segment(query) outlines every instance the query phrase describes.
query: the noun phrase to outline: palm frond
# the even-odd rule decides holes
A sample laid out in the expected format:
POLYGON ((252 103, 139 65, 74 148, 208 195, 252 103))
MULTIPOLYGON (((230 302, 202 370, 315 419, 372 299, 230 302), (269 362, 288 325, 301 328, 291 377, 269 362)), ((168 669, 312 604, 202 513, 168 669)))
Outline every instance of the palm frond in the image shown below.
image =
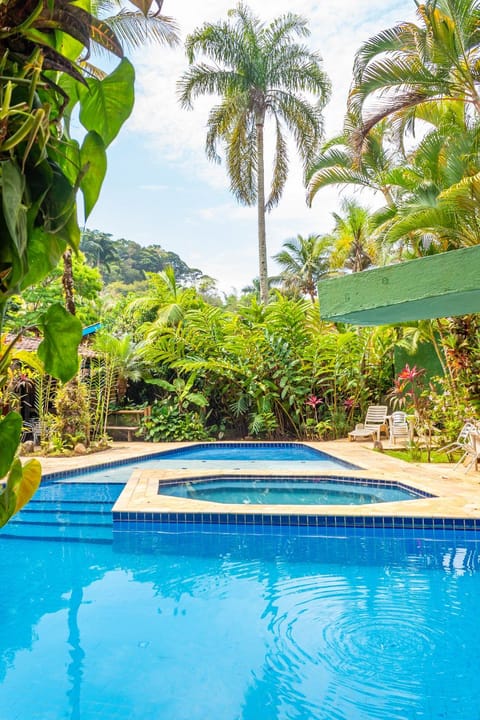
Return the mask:
POLYGON ((172 48, 179 43, 178 27, 173 19, 165 16, 151 14, 145 15, 141 12, 135 12, 123 9, 118 14, 104 18, 104 23, 111 28, 119 39, 123 47, 130 51, 135 50, 149 43, 167 44, 172 48))
POLYGON ((288 157, 287 144, 283 136, 281 126, 279 119, 275 116, 276 132, 276 141, 275 152, 273 162, 273 174, 270 193, 265 208, 267 212, 277 205, 283 192, 286 182, 288 174, 288 157))

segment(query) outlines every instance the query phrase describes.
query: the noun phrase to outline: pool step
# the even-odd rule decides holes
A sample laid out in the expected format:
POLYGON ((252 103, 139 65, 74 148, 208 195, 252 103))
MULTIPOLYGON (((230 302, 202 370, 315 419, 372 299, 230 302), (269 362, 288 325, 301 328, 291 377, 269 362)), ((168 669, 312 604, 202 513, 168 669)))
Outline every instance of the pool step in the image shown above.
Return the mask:
POLYGON ((112 516, 111 511, 114 503, 123 488, 120 484, 108 486, 90 483, 75 484, 71 483, 54 483, 42 486, 29 504, 4 527, 0 529, 0 537, 13 537, 27 539, 37 538, 45 540, 111 542, 112 536, 112 516))
POLYGON ((70 514, 87 513, 94 515, 99 515, 111 512, 112 507, 112 503, 52 503, 43 502, 34 504, 30 502, 20 512, 26 515, 34 515, 39 512, 43 512, 51 514, 60 513, 70 514))
POLYGON ((93 513, 90 511, 71 511, 73 512, 40 510, 36 511, 27 511, 23 510, 12 520, 27 524, 42 524, 57 525, 61 524, 72 525, 86 525, 90 524, 95 525, 112 525, 111 513, 93 513))
POLYGON ((28 523, 20 521, 11 520, 7 525, 0 529, 0 538, 5 537, 13 537, 25 539, 37 539, 57 541, 80 541, 103 542, 111 542, 112 538, 112 529, 111 525, 52 524, 40 523, 28 523))
POLYGON ((38 500, 32 499, 21 512, 34 513, 39 511, 52 512, 76 512, 80 510, 85 512, 100 513, 110 513, 113 505, 112 501, 105 502, 64 500, 53 501, 45 500, 38 500))
POLYGON ((119 483, 104 485, 97 483, 62 483, 58 482, 41 486, 32 500, 32 502, 45 501, 49 502, 52 501, 96 502, 109 503, 113 504, 117 499, 123 489, 124 485, 119 483))

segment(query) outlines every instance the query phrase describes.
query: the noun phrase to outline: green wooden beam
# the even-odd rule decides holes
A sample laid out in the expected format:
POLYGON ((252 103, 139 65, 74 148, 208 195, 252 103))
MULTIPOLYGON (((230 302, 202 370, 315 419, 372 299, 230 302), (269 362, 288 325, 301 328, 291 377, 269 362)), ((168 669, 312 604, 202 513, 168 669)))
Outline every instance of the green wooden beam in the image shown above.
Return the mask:
POLYGON ((454 316, 480 312, 480 245, 352 274, 339 278, 319 281, 318 288, 321 317, 326 320, 346 322, 358 325, 372 325, 393 324, 415 320, 454 316))

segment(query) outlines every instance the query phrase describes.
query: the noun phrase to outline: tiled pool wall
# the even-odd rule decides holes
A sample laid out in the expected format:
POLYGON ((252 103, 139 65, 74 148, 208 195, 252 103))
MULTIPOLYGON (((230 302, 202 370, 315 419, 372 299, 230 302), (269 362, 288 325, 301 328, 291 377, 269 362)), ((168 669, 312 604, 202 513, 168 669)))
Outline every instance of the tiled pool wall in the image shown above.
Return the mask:
POLYGON ((237 529, 252 527, 265 528, 269 527, 323 529, 327 528, 340 530, 353 529, 363 530, 374 529, 390 530, 453 531, 480 531, 480 518, 454 518, 406 517, 383 515, 367 515, 363 516, 343 514, 335 515, 307 514, 234 513, 188 512, 121 512, 113 511, 113 531, 127 531, 156 532, 167 526, 171 529, 183 530, 188 526, 207 527, 211 529, 216 526, 220 532, 223 526, 237 529))
POLYGON ((252 474, 229 474, 227 470, 225 473, 199 476, 184 476, 180 478, 162 479, 159 483, 159 487, 189 483, 212 481, 240 482, 245 481, 273 481, 290 482, 300 481, 313 484, 322 483, 354 484, 360 486, 403 490, 413 494, 419 498, 429 498, 436 497, 434 494, 427 492, 397 480, 388 481, 388 480, 340 475, 305 475, 300 473, 295 475, 275 474, 264 475, 260 473, 252 474))
POLYGON ((88 475, 100 471, 141 462, 145 460, 152 460, 162 457, 165 453, 154 452, 135 458, 129 458, 101 463, 81 468, 74 468, 61 471, 42 474, 42 483, 65 479, 82 475, 88 475))

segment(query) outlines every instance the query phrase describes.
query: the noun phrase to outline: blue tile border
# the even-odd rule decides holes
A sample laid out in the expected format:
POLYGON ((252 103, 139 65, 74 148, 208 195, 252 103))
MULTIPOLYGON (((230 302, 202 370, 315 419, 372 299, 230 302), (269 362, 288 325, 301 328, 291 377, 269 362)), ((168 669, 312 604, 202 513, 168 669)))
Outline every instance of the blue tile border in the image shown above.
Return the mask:
POLYGON ((191 513, 159 512, 147 512, 143 513, 115 511, 113 515, 114 530, 121 531, 136 529, 156 531, 157 525, 198 526, 217 526, 258 527, 327 528, 347 529, 418 530, 446 531, 459 530, 468 532, 480 530, 480 519, 464 518, 403 517, 398 516, 322 515, 271 514, 223 513, 219 512, 211 513, 205 512, 191 513))

